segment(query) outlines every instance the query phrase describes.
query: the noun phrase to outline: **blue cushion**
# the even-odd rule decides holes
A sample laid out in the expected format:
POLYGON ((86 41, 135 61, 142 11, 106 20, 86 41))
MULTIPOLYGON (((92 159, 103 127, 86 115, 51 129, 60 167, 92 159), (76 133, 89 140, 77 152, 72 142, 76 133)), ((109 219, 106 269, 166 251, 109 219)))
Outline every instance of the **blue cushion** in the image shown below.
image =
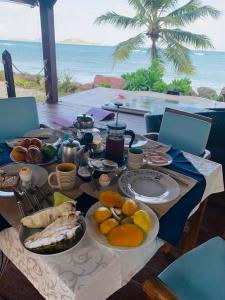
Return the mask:
POLYGON ((216 237, 196 248, 178 259, 159 275, 159 278, 182 300, 220 300, 225 299, 225 242, 222 238, 216 237))
POLYGON ((0 99, 0 141, 4 141, 5 139, 23 136, 25 133, 31 130, 38 129, 40 125, 39 124, 38 114, 36 104, 35 98, 31 97, 23 97, 19 98, 14 98, 0 99))
POLYGON ((203 154, 205 150, 209 135, 211 127, 211 123, 203 120, 188 116, 182 115, 169 111, 164 113, 160 129, 158 141, 167 144, 171 144, 175 148, 177 148, 199 156, 203 154))

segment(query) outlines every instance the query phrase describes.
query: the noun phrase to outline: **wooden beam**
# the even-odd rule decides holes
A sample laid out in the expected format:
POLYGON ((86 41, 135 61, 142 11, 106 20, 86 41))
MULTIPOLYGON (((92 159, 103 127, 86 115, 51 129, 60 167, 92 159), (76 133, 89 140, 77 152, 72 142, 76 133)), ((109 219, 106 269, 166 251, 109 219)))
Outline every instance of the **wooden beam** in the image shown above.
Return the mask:
POLYGON ((58 103, 58 82, 57 77, 56 58, 55 41, 54 18, 54 3, 57 1, 51 0, 38 0, 40 8, 41 29, 42 33, 43 58, 45 66, 45 84, 47 100, 47 103, 58 103))
POLYGON ((9 98, 14 97, 16 97, 15 87, 14 80, 12 64, 12 61, 10 53, 6 50, 2 53, 2 60, 4 68, 4 73, 5 79, 7 86, 7 93, 9 98))

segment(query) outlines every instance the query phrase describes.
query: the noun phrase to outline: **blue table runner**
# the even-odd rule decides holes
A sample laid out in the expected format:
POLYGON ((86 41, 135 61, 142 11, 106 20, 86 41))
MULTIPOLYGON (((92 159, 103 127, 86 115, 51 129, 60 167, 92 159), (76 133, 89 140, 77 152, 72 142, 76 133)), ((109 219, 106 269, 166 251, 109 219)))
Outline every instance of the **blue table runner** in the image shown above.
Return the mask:
POLYGON ((160 222, 160 228, 158 236, 162 239, 173 245, 176 245, 182 237, 184 227, 189 215, 196 206, 201 202, 206 186, 206 181, 204 176, 194 167, 192 163, 185 158, 183 154, 180 150, 172 149, 169 153, 173 159, 173 163, 167 168, 195 179, 197 181, 196 185, 175 204, 165 215, 161 217, 160 222))

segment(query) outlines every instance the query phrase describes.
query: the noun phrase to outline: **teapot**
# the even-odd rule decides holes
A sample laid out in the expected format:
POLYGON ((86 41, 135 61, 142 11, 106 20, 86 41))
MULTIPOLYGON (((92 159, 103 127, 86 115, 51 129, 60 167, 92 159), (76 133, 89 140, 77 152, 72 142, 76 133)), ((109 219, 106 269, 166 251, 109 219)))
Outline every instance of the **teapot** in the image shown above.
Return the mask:
POLYGON ((81 146, 79 142, 80 141, 74 140, 71 138, 62 143, 60 150, 62 162, 66 162, 75 163, 78 167, 80 164, 80 162, 82 158, 82 156, 86 149, 85 150, 85 146, 81 146))

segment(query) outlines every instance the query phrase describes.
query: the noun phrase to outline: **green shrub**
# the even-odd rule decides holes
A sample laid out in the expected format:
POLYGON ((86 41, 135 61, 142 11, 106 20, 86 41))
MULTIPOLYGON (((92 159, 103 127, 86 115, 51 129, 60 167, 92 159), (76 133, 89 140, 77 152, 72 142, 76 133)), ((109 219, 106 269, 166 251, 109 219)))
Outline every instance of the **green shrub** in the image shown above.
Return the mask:
POLYGON ((35 87, 35 83, 31 81, 24 79, 20 78, 16 78, 18 79, 15 79, 15 85, 26 89, 31 89, 35 87))
POLYGON ((140 91, 147 91, 152 90, 156 91, 163 92, 167 90, 167 86, 165 82, 163 80, 164 73, 164 69, 160 62, 158 60, 154 60, 152 63, 151 67, 147 69, 141 68, 143 69, 139 69, 135 72, 123 74, 122 78, 128 81, 125 83, 124 88, 125 90, 140 91))
POLYGON ((173 80, 169 86, 168 85, 169 90, 173 91, 178 92, 184 95, 190 95, 192 89, 191 85, 191 81, 187 78, 182 78, 184 79, 174 80, 173 80))
POLYGON ((99 86, 97 87, 111 88, 112 88, 111 84, 107 83, 101 83, 97 85, 99 86))
POLYGON ((77 83, 73 82, 72 79, 73 77, 68 73, 66 73, 62 75, 58 83, 58 87, 59 95, 62 96, 68 94, 73 93, 77 90, 78 86, 77 83))

